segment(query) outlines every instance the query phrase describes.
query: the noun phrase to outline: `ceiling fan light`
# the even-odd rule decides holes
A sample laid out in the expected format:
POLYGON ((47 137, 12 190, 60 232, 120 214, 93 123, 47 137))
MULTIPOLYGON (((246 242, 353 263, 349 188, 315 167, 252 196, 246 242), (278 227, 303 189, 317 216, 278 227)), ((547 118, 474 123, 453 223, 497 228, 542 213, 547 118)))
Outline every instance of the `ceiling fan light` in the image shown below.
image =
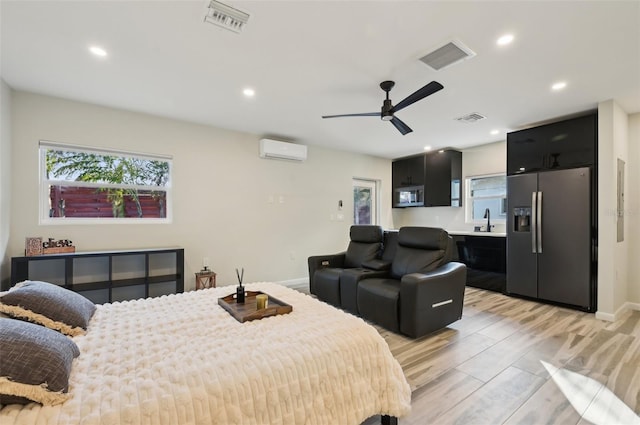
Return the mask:
POLYGON ((392 110, 393 110, 393 106, 390 99, 388 99, 388 90, 387 92, 387 99, 384 100, 383 105, 381 109, 381 119, 384 121, 390 121, 392 120, 394 116, 392 110))

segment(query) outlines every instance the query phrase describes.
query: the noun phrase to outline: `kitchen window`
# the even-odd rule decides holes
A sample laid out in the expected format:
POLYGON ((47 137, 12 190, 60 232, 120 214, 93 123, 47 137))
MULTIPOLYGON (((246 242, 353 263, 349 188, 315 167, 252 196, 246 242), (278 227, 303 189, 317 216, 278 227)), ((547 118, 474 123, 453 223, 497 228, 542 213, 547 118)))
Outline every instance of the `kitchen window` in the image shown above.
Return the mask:
POLYGON ((506 186, 506 175, 500 174, 498 175, 491 175, 470 177, 466 179, 467 196, 466 211, 466 222, 471 223, 486 223, 485 213, 488 208, 490 214, 491 223, 506 223, 506 208, 507 202, 506 197, 507 193, 506 186))
POLYGON ((129 222, 142 223, 165 223, 171 221, 171 157, 151 154, 141 154, 115 150, 99 149, 40 141, 40 220, 41 224, 100 223, 125 223, 129 222))

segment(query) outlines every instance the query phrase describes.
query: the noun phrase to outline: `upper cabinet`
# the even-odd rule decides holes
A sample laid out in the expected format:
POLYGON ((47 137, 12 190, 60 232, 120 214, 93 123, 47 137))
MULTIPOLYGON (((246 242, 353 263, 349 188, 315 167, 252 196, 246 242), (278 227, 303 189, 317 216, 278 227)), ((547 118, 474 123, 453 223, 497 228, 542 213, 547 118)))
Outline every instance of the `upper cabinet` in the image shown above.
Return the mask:
POLYGON ((507 174, 511 175, 557 169, 563 169, 590 166, 596 164, 597 140, 597 113, 544 125, 538 127, 507 133, 507 174))
POLYGON ((461 206, 462 153, 457 151, 450 150, 441 152, 428 153, 397 160, 392 163, 393 207, 438 206, 461 206))
POLYGON ((425 173, 425 155, 422 154, 418 156, 414 156, 395 161, 392 164, 392 182, 393 188, 400 188, 405 187, 420 186, 424 185, 425 173))
POLYGON ((461 194, 462 162, 462 153, 458 151, 449 150, 447 151, 430 153, 426 155, 425 178, 425 197, 424 206, 430 207, 437 206, 453 206, 458 207, 462 205, 461 194))

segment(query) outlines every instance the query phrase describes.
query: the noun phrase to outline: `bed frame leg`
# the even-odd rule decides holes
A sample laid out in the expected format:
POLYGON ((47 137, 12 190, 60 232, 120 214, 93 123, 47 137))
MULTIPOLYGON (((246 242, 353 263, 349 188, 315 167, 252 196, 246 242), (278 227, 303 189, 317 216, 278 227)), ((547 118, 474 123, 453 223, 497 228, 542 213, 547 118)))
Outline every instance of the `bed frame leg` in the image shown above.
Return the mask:
POLYGON ((398 425, 398 421, 397 417, 385 415, 382 415, 381 418, 381 424, 384 425, 398 425))

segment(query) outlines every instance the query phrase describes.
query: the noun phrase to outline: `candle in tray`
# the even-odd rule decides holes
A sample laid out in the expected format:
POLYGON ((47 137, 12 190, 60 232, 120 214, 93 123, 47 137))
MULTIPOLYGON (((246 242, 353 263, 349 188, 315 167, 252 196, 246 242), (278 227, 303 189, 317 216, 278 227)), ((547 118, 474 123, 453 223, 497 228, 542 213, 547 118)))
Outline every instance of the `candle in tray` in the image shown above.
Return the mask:
POLYGON ((268 295, 264 294, 260 294, 256 296, 257 309, 259 310, 267 308, 268 304, 268 295))

